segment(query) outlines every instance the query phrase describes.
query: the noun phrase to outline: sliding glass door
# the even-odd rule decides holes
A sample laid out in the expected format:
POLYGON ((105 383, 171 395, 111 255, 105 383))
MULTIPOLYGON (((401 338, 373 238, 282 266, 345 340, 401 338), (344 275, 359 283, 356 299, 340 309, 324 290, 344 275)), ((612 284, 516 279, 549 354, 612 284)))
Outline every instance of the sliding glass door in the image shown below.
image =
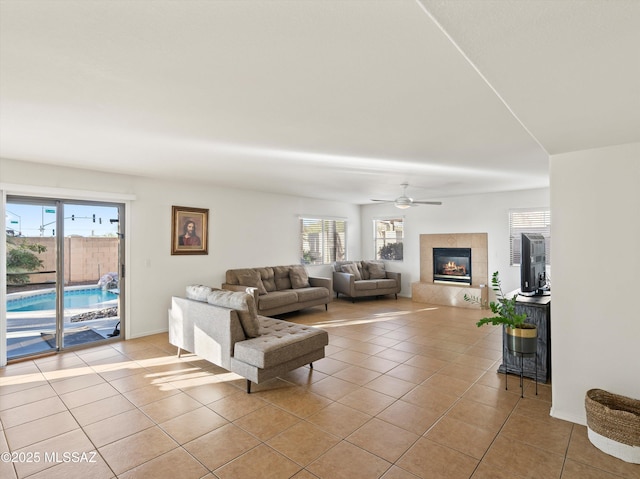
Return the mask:
POLYGON ((25 197, 7 197, 7 356, 9 360, 21 357, 72 348, 120 337, 123 299, 121 292, 123 263, 122 231, 124 206, 119 204, 29 198, 25 197))

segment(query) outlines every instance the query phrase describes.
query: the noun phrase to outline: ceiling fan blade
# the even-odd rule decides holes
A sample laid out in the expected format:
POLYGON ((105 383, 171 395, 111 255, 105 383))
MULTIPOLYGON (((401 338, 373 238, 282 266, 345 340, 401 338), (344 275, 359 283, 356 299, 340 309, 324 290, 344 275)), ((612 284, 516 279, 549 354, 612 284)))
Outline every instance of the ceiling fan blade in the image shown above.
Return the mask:
POLYGON ((393 203, 396 201, 394 200, 390 200, 374 199, 369 200, 371 201, 382 202, 389 203, 393 203))
POLYGON ((436 205, 442 205, 442 202, 438 201, 413 201, 414 204, 419 204, 436 205))

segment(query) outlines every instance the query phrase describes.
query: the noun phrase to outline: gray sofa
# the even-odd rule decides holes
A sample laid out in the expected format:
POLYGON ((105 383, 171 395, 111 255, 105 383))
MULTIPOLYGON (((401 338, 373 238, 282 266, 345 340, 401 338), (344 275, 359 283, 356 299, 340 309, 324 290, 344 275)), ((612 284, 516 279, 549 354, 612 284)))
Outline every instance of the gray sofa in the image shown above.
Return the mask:
POLYGON ((212 363, 246 378, 246 392, 251 393, 251 382, 258 383, 280 376, 287 372, 308 364, 313 367, 312 362, 324 357, 328 338, 327 332, 321 329, 257 315, 252 295, 248 293, 217 290, 205 286, 195 285, 187 288, 187 298, 173 296, 168 314, 169 328, 169 342, 178 348, 178 356, 184 349, 212 363))
POLYGON ((380 296, 394 294, 396 299, 401 287, 401 273, 392 272, 386 270, 385 262, 376 260, 368 261, 339 261, 334 263, 333 280, 333 288, 336 293, 336 299, 341 294, 355 301, 356 298, 363 297, 380 296))
POLYGON ((271 316, 291 312, 318 305, 325 305, 325 310, 328 309, 328 303, 332 301, 332 280, 328 278, 309 277, 303 265, 280 266, 236 269, 227 270, 222 288, 233 291, 246 291, 249 287, 254 297, 258 315, 271 316))

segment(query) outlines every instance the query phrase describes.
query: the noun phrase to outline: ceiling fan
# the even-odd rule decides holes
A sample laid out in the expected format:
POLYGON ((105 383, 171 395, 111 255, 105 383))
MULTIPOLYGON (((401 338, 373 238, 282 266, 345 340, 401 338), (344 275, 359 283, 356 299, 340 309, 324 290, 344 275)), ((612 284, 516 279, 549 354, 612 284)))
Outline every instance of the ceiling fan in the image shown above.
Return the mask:
POLYGON ((435 201, 426 201, 414 200, 406 195, 406 189, 408 186, 407 182, 401 184, 403 191, 402 195, 394 200, 388 200, 372 199, 371 201, 381 202, 386 203, 393 203, 397 208, 404 209, 421 204, 436 205, 441 205, 443 202, 435 201))

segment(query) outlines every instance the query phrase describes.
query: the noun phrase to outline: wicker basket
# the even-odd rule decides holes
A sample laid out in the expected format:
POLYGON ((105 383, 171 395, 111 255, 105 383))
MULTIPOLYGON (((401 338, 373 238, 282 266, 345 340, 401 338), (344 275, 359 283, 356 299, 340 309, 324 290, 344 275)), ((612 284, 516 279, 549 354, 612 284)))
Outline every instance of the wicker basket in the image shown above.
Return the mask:
POLYGON ((637 462, 640 452, 640 400, 618 395, 599 389, 591 389, 586 393, 585 404, 590 441, 603 451, 630 462, 637 462), (594 436, 599 438, 594 442, 594 436), (618 447, 617 443, 624 446, 618 447), (597 433, 593 436, 592 432, 597 433))

